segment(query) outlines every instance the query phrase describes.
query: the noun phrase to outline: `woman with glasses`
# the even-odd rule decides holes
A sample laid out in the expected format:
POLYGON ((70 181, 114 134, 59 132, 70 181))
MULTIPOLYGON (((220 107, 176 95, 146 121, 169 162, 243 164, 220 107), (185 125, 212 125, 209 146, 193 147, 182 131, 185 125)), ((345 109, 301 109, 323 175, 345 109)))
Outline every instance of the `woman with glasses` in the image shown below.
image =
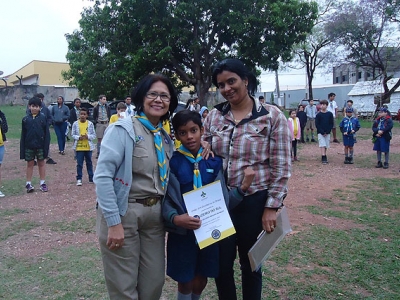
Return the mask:
POLYGON ((225 59, 214 66, 212 76, 212 82, 219 90, 221 94, 227 101, 216 106, 208 115, 204 123, 204 139, 211 143, 214 154, 223 157, 223 166, 227 184, 229 189, 240 187, 245 169, 251 167, 255 172, 255 176, 250 187, 243 192, 244 198, 236 207, 231 210, 231 217, 237 234, 220 241, 220 266, 219 275, 216 281, 219 299, 228 300, 233 300, 237 299, 233 265, 236 257, 236 248, 239 252, 243 296, 243 300, 254 300, 261 299, 262 281, 261 270, 253 273, 248 257, 248 251, 252 247, 261 231, 272 232, 276 226, 276 211, 280 208, 287 193, 287 183, 290 175, 291 155, 291 139, 286 118, 277 107, 267 104, 262 104, 253 96, 257 86, 257 81, 255 77, 239 59, 225 59))
POLYGON ((163 121, 168 119, 177 106, 178 102, 177 94, 172 84, 165 76, 153 74, 143 78, 134 89, 131 96, 137 111, 135 118, 122 118, 108 128, 102 142, 102 154, 99 158, 94 178, 98 202, 97 225, 105 275, 106 283, 110 299, 135 299, 158 300, 161 295, 165 274, 165 239, 164 228, 161 213, 161 202, 165 194, 166 189, 169 160, 173 152, 173 144, 169 136, 162 127, 163 121))

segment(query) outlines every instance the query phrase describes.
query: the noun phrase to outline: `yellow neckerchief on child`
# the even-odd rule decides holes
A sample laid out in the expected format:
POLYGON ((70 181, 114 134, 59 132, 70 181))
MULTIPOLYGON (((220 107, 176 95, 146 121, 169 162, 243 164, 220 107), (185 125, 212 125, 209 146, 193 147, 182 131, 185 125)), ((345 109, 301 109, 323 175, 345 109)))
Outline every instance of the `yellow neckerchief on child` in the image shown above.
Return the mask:
POLYGON ((201 146, 200 148, 196 156, 196 157, 185 147, 182 145, 176 150, 185 156, 190 162, 194 164, 193 173, 194 173, 193 180, 193 186, 194 190, 198 189, 198 188, 202 187, 202 183, 201 174, 199 168, 199 163, 202 159, 201 152, 202 154, 203 149, 201 146))
MULTIPOLYGON (((76 147, 76 151, 90 151, 89 140, 85 139, 86 140, 78 140, 77 143, 76 147)), ((79 120, 78 119, 79 132, 80 136, 89 134, 88 133, 88 121, 82 122, 79 120)))
POLYGON ((0 126, 0 146, 3 146, 4 144, 2 133, 1 128, 0 126))

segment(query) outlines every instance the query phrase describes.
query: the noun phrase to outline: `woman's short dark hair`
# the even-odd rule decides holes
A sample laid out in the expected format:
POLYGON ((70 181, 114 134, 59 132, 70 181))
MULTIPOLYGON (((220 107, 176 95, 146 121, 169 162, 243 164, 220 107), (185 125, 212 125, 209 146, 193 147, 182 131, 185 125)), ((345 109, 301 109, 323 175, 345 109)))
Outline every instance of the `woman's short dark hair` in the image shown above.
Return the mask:
POLYGON ((170 97, 169 110, 167 114, 163 115, 160 119, 162 121, 169 119, 170 115, 172 115, 178 104, 178 96, 176 91, 173 85, 169 79, 163 75, 159 74, 148 74, 136 85, 131 94, 131 97, 134 104, 138 113, 143 112, 143 107, 144 99, 147 93, 150 89, 153 84, 160 81, 166 85, 169 91, 170 97))
POLYGON ((180 127, 185 125, 189 122, 192 121, 201 128, 202 128, 202 124, 201 117, 199 113, 195 111, 186 110, 182 110, 175 114, 175 115, 172 119, 172 125, 175 131, 177 131, 180 127))
POLYGON ((212 77, 212 83, 218 88, 217 76, 223 72, 223 71, 227 71, 232 72, 236 74, 243 80, 247 79, 248 82, 247 89, 250 95, 254 95, 256 91, 257 87, 257 80, 254 74, 245 66, 243 62, 238 59, 231 58, 227 58, 217 63, 213 66, 212 77))
POLYGON ((75 98, 73 102, 75 105, 76 101, 81 101, 81 99, 79 98, 75 98))

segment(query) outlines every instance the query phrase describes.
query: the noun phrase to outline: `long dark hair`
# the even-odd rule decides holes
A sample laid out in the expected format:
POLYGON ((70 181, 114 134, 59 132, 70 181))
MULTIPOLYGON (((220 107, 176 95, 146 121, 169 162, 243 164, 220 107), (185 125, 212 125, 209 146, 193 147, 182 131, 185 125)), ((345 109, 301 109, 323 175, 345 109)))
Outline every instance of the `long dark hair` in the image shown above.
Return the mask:
POLYGON ((147 93, 150 89, 153 84, 160 81, 166 85, 169 91, 170 97, 171 95, 169 106, 169 111, 159 119, 162 121, 167 120, 172 115, 178 104, 178 96, 176 91, 174 87, 169 79, 163 75, 159 74, 150 74, 143 77, 137 85, 136 85, 131 94, 132 101, 136 107, 137 113, 143 112, 143 107, 144 99, 147 93))
POLYGON ((224 71, 228 71, 232 72, 236 74, 243 80, 247 79, 248 83, 247 88, 249 94, 254 95, 256 91, 257 87, 257 80, 253 72, 250 71, 243 63, 243 62, 238 59, 231 58, 227 58, 217 63, 213 66, 212 79, 212 83, 218 88, 217 76, 224 71))

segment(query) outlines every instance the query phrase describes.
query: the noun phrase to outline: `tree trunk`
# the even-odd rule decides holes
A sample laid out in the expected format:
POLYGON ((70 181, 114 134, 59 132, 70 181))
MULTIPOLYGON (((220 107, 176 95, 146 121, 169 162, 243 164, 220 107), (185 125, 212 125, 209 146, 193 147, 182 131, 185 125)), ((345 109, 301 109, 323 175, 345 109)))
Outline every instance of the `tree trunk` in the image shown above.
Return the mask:
POLYGON ((198 81, 196 85, 197 96, 199 97, 201 106, 207 106, 207 96, 209 89, 211 85, 208 83, 198 81))

